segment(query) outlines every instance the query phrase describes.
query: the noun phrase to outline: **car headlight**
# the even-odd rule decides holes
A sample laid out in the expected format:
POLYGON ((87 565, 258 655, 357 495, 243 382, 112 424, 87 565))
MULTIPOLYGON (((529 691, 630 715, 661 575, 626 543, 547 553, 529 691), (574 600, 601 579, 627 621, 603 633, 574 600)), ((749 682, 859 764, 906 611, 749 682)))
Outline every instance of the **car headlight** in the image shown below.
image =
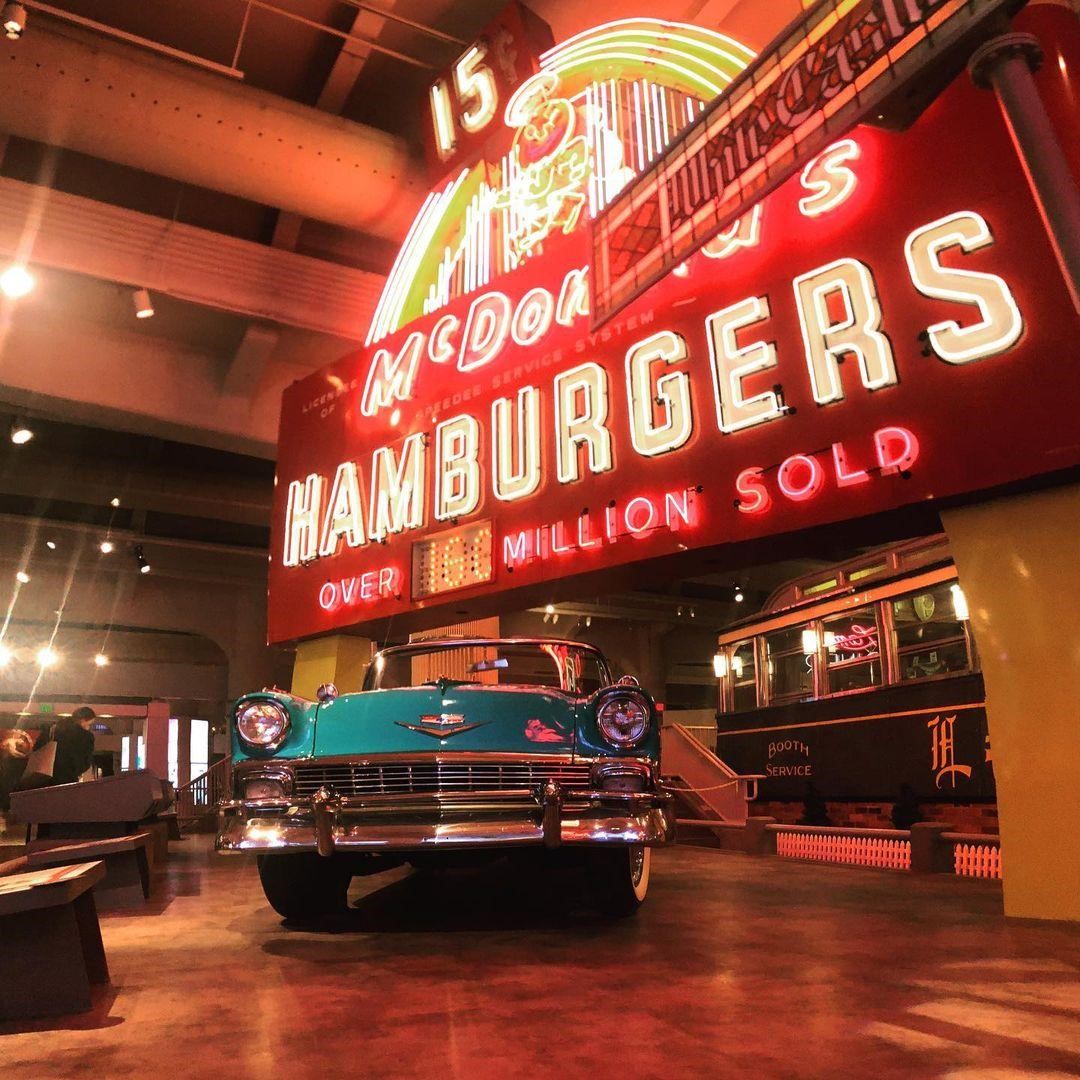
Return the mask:
POLYGON ((648 730, 650 717, 646 701, 638 695, 618 694, 610 697, 599 706, 597 713, 597 724, 604 738, 614 745, 626 747, 635 745, 644 737, 648 730))
POLYGON ((263 700, 247 702, 238 709, 235 717, 236 729, 240 739, 251 747, 267 750, 277 749, 284 741, 290 726, 290 721, 288 711, 276 702, 263 700))

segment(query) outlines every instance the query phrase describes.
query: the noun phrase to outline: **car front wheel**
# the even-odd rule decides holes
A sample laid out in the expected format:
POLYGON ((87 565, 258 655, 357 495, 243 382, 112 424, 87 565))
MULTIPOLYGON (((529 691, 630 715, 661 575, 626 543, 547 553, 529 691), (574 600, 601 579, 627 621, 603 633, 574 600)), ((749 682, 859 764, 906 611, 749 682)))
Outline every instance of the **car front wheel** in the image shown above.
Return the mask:
POLYGON ((598 907, 606 914, 615 917, 624 917, 634 914, 644 901, 649 887, 651 860, 651 849, 641 844, 598 851, 593 857, 592 875, 598 907))
POLYGON ((345 910, 347 906, 347 892, 352 873, 347 864, 335 856, 325 857, 310 852, 286 855, 259 855, 257 860, 260 879, 266 899, 274 910, 286 919, 309 921, 345 910))

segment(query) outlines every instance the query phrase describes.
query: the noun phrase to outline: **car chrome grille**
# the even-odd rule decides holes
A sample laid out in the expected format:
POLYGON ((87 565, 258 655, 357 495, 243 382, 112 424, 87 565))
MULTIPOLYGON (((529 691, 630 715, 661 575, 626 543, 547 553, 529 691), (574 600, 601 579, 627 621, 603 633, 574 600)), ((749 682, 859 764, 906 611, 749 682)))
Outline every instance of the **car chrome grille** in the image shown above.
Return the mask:
POLYGON ((389 762, 382 764, 297 764, 295 774, 295 794, 301 798, 313 796, 323 785, 341 796, 431 794, 462 792, 491 792, 537 788, 550 779, 566 787, 584 788, 589 786, 590 767, 588 763, 579 764, 558 762, 502 762, 487 760, 483 761, 425 762, 389 762))

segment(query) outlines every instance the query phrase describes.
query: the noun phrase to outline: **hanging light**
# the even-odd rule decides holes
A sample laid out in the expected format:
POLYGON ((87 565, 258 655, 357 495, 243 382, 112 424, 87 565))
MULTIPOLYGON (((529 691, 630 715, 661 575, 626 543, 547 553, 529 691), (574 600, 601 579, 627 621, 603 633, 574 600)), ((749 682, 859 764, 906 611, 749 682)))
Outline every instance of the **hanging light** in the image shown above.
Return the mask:
POLYGON ((22 264, 10 264, 0 275, 0 290, 8 297, 12 299, 19 299, 29 294, 34 288, 36 284, 36 278, 22 264))
POLYGON ((28 584, 31 579, 29 574, 24 570, 21 569, 16 572, 16 580, 21 584, 28 584))
POLYGON ((10 438, 12 443, 16 445, 24 445, 33 439, 35 433, 29 428, 25 422, 16 420, 12 423, 10 431, 10 438))
POLYGON ((94 664, 99 668, 107 666, 110 662, 108 655, 100 652, 94 656, 94 664))
POLYGON ((149 292, 146 288, 133 289, 132 297, 136 318, 141 319, 146 319, 154 316, 155 312, 149 292))
POLYGON ((717 679, 721 679, 727 675, 728 667, 727 656, 721 652, 717 652, 713 658, 713 666, 714 674, 717 679))
POLYGON ((108 539, 104 539, 99 546, 99 551, 103 554, 111 554, 115 549, 114 543, 108 539))
POLYGON ((25 5, 9 0, 3 6, 1 19, 4 35, 9 40, 18 40, 22 35, 26 26, 27 15, 25 5))
POLYGON ((43 669, 54 667, 59 663, 61 658, 58 652, 50 646, 44 646, 37 651, 36 658, 38 665, 43 669))

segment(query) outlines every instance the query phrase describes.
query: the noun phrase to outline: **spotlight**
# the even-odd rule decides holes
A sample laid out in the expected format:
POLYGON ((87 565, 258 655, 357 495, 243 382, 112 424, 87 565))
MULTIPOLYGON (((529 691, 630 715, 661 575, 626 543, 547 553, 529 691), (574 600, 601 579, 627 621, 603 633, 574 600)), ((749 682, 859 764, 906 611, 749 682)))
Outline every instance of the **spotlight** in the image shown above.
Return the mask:
POLYGON ((745 600, 745 596, 742 589, 736 586, 734 593, 734 601, 737 603, 741 603, 745 600))
POLYGON ((545 607, 545 613, 550 615, 555 613, 555 609, 554 605, 549 603, 545 607))
POLYGON ((110 506, 115 509, 115 508, 119 508, 120 504, 120 499, 117 497, 115 497, 110 500, 110 506))
POLYGON ((113 552, 115 547, 114 543, 110 540, 106 539, 99 544, 99 549, 102 554, 109 554, 113 552))
POLYGON ((25 7, 21 3, 7 2, 3 4, 2 17, 2 25, 5 36, 10 40, 18 40, 22 35, 25 29, 27 16, 25 7))
POLYGON ((12 443, 18 445, 24 445, 30 441, 34 436, 33 431, 24 422, 18 421, 13 421, 10 431, 10 438, 12 443))
POLYGON ((24 297, 32 291, 36 283, 36 279, 23 265, 16 263, 8 266, 0 275, 0 290, 8 297, 12 299, 19 299, 24 297))
POLYGON ((13 658, 14 655, 12 650, 7 646, 0 642, 0 667, 6 667, 13 658))
POLYGON ((51 646, 44 646, 37 651, 36 655, 36 659, 39 666, 44 669, 53 667, 60 662, 60 656, 51 646))
POLYGON ((155 313, 151 298, 147 289, 143 288, 133 290, 132 297, 136 318, 141 319, 151 318, 155 313))
POLYGON ((149 562, 146 560, 142 545, 138 545, 134 548, 134 552, 139 569, 140 574, 146 574, 150 572, 151 568, 149 562))
POLYGON ((94 663, 98 668, 107 666, 110 662, 109 657, 105 654, 100 652, 94 656, 94 663))
POLYGON ((31 581, 30 575, 23 570, 18 570, 15 576, 18 582, 22 584, 27 584, 31 581))
POLYGON ((591 616, 587 616, 585 620, 585 625, 586 629, 591 628, 591 616))
POLYGON ((46 541, 46 546, 49 550, 54 551, 57 549, 57 545, 55 541, 50 539, 46 541))

